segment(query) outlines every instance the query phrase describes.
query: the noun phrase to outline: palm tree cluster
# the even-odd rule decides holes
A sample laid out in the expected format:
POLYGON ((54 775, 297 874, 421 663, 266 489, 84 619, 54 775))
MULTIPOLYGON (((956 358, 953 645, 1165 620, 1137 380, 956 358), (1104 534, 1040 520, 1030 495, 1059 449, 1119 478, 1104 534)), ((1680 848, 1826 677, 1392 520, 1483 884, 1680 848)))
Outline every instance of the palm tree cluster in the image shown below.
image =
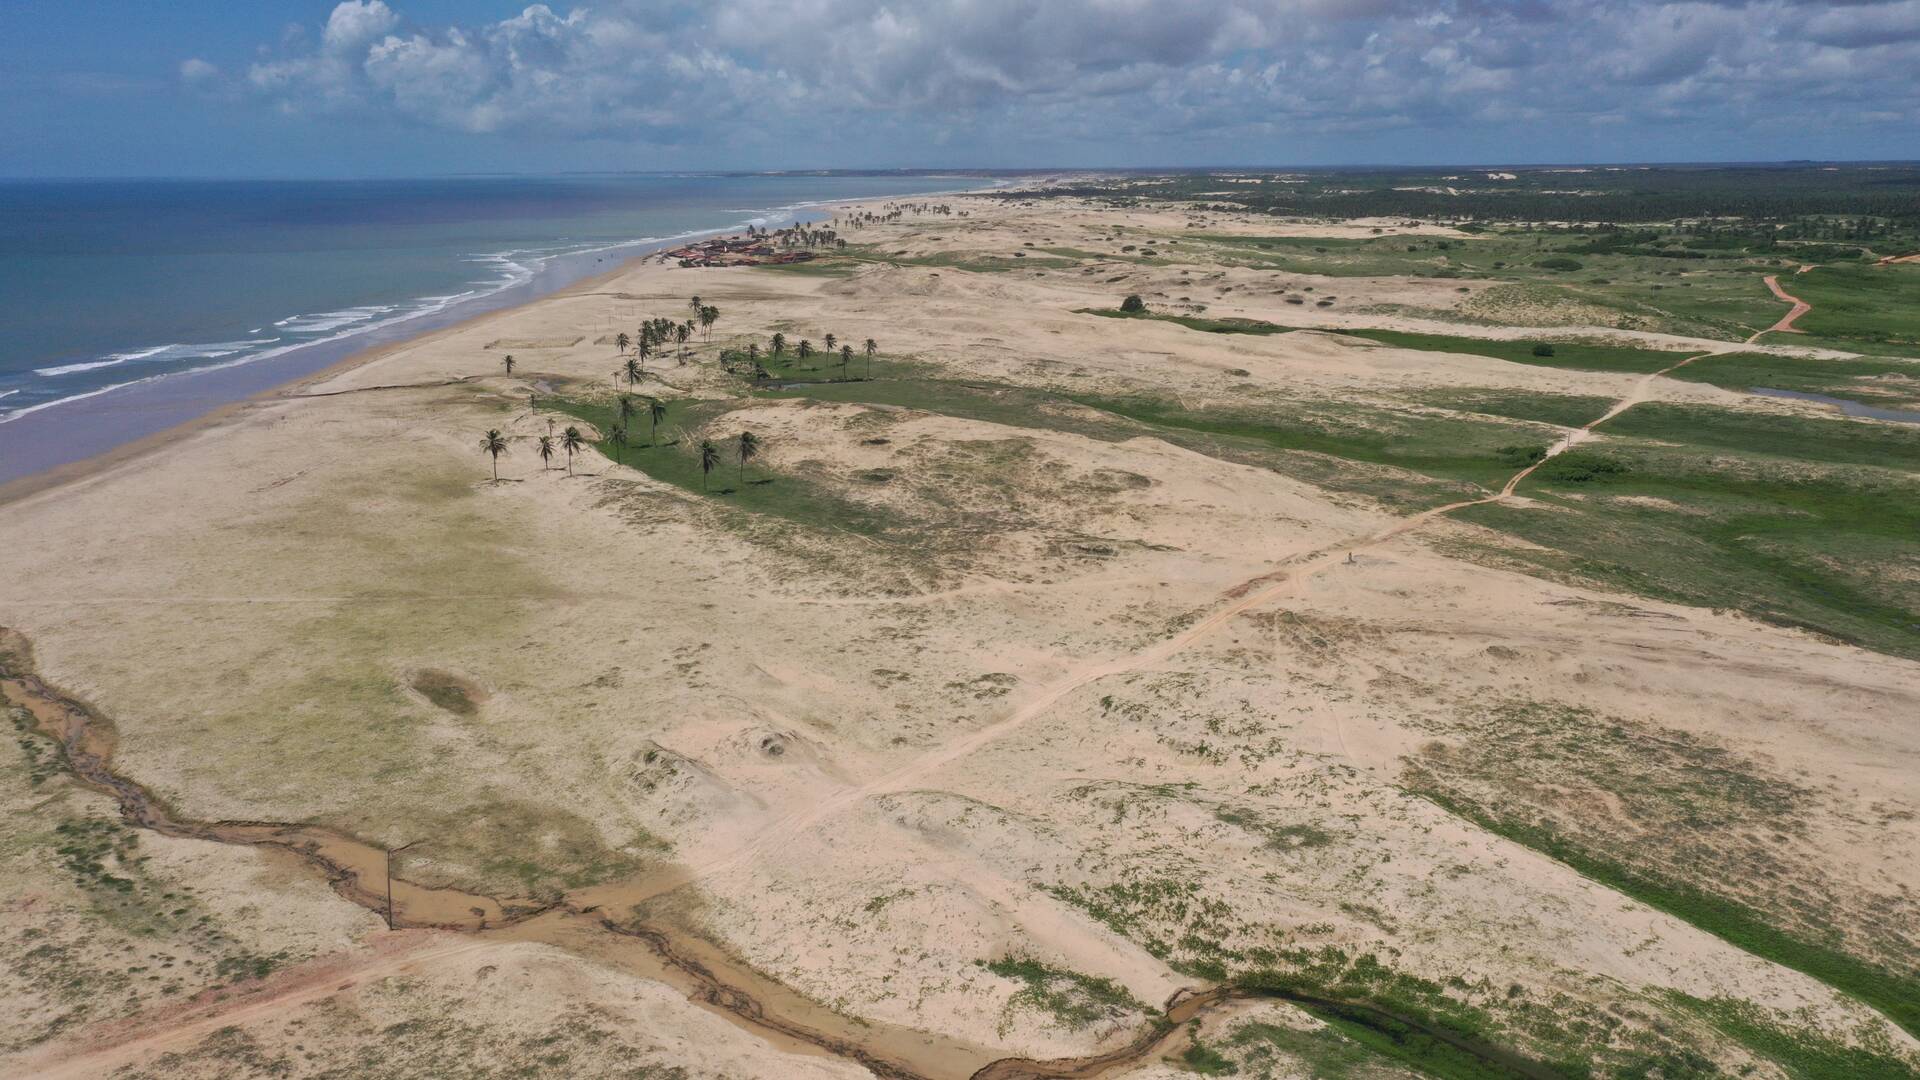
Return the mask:
MULTIPOLYGON (((843 342, 833 333, 827 333, 823 338, 826 353, 829 357, 838 356, 841 370, 840 377, 844 380, 849 377, 849 367, 855 353, 855 346, 850 342, 843 342)), ((775 366, 783 364, 789 351, 789 343, 785 333, 775 333, 771 337, 767 354, 775 366)), ((808 359, 815 355, 818 350, 810 339, 801 339, 793 349, 797 364, 804 367, 808 359)), ((736 354, 750 364, 757 378, 768 377, 765 368, 758 363, 758 345, 749 345, 744 353, 736 354)), ((879 348, 875 339, 867 338, 860 347, 867 361, 865 377, 871 378, 871 363, 879 348)))
POLYGON ((633 347, 633 356, 615 376, 627 378, 631 390, 644 374, 646 359, 664 353, 666 346, 673 345, 676 349, 678 363, 686 363, 686 344, 698 328, 703 329, 710 341, 712 325, 722 316, 719 307, 702 304, 697 296, 689 301, 690 317, 682 321, 664 317, 651 318, 640 324, 634 337, 622 332, 615 339, 621 355, 625 356, 629 346, 633 347))
POLYGON ((845 248, 846 242, 838 237, 836 230, 830 228, 822 229, 809 228, 803 224, 781 229, 773 235, 773 240, 778 246, 790 249, 800 247, 811 249, 820 246, 834 246, 845 248))
MULTIPOLYGON (((740 482, 744 487, 744 471, 747 464, 760 454, 765 442, 751 431, 742 431, 735 437, 734 455, 738 463, 740 482)), ((703 492, 707 490, 708 478, 713 470, 723 462, 722 450, 710 440, 703 440, 699 448, 699 463, 703 478, 703 492)))
MULTIPOLYGON (((569 477, 574 476, 574 458, 591 444, 579 426, 569 425, 556 436, 550 433, 538 436, 535 444, 544 470, 552 470, 552 459, 563 450, 566 455, 566 472, 569 477)), ((621 395, 617 405, 618 422, 611 427, 607 437, 615 444, 616 461, 621 461, 632 419, 640 410, 633 396, 621 395)), ((741 431, 733 440, 733 454, 738 464, 740 483, 745 485, 745 467, 764 450, 765 440, 750 431, 741 431)), ((499 483, 498 458, 510 451, 509 439, 498 429, 488 429, 480 439, 478 447, 492 459, 492 483, 499 483)), ((707 490, 710 473, 724 462, 724 454, 710 438, 702 441, 698 450, 703 492, 707 490)), ((646 409, 654 433, 651 445, 657 445, 657 424, 667 416, 667 406, 657 399, 649 399, 646 409)))
MULTIPOLYGON (((849 215, 847 222, 851 227, 857 229, 872 225, 896 222, 909 212, 915 215, 927 214, 937 216, 953 214, 952 208, 946 204, 912 203, 907 204, 886 203, 881 214, 867 211, 849 215)), ((840 219, 836 217, 831 224, 840 225, 840 219)))

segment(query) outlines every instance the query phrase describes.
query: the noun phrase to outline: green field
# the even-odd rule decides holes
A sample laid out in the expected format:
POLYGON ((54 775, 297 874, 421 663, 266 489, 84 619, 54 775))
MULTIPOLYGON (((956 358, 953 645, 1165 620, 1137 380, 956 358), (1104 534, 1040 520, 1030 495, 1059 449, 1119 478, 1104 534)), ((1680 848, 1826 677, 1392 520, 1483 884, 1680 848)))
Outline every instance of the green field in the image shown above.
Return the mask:
POLYGON ((1741 392, 1761 387, 1825 395, 1893 409, 1910 409, 1920 406, 1920 361, 1891 358, 1866 358, 1839 360, 1817 360, 1758 353, 1728 353, 1701 358, 1671 373, 1670 378, 1709 384, 1741 392))
MULTIPOLYGON (((1861 264, 1819 266, 1809 272, 1782 278, 1782 287, 1813 306, 1795 325, 1817 343, 1848 349, 1850 343, 1881 347, 1920 357, 1920 264, 1902 264, 1883 267, 1861 264)), ((1783 339, 1778 343, 1797 343, 1783 339)))
POLYGON ((1590 371, 1642 373, 1663 370, 1694 354, 1687 352, 1594 343, 1550 335, 1535 339, 1511 340, 1455 335, 1429 334, 1374 329, 1293 327, 1259 320, 1239 318, 1215 319, 1177 314, 1124 312, 1117 309, 1079 309, 1080 313, 1112 318, 1130 318, 1169 322, 1202 332, 1228 334, 1275 335, 1310 329, 1364 339, 1399 348, 1489 357, 1527 365, 1590 371), (1541 355, 1538 346, 1550 346, 1550 353, 1541 355))

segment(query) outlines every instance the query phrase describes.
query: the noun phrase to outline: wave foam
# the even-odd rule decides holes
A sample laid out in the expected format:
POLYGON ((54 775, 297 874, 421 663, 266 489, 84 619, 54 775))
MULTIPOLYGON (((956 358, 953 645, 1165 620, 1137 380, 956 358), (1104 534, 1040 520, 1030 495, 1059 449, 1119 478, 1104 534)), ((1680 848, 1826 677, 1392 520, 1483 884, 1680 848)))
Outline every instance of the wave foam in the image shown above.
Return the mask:
POLYGON ((160 362, 176 362, 224 357, 262 345, 271 344, 280 340, 276 337, 226 342, 191 344, 166 344, 128 352, 108 354, 98 359, 51 367, 34 369, 35 374, 44 377, 55 377, 129 363, 149 361, 160 362))

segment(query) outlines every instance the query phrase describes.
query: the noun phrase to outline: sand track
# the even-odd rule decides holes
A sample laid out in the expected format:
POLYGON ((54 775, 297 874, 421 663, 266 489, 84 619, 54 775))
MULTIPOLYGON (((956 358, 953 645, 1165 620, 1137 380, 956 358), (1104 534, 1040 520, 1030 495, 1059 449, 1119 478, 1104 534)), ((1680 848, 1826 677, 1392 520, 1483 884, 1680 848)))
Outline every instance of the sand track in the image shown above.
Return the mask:
POLYGON ((1749 343, 1757 340, 1761 333, 1774 332, 1806 333, 1793 327, 1793 323, 1812 309, 1811 305, 1786 292, 1780 284, 1776 275, 1768 275, 1763 280, 1776 297, 1792 305, 1791 310, 1765 331, 1758 332, 1747 339, 1749 343))

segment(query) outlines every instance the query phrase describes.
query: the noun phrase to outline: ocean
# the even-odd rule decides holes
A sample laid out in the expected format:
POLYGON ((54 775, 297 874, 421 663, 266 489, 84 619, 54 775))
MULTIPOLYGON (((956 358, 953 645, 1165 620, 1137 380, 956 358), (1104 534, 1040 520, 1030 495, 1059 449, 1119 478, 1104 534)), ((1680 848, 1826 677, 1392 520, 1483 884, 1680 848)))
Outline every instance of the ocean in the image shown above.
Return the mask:
POLYGON ((775 226, 807 217, 815 204, 984 186, 980 179, 916 176, 612 175, 355 181, 0 181, 0 482, 101 451, 100 442, 128 441, 367 348, 552 291, 670 241, 753 222, 775 226), (128 414, 139 415, 117 428, 98 420, 117 404, 128 414), (243 368, 248 375, 213 380, 209 373, 243 368), (53 423, 87 413, 94 422, 53 423))

